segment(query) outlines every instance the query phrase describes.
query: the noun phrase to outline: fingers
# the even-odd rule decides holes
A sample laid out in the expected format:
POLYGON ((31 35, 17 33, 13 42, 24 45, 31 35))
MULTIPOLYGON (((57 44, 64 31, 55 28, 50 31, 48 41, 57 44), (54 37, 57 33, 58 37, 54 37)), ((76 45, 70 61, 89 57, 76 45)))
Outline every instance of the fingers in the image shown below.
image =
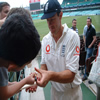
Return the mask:
POLYGON ((39 69, 35 68, 36 71, 41 74, 41 69, 39 69))
POLYGON ((32 73, 30 74, 33 79, 34 77, 34 82, 36 79, 36 77, 37 73, 32 73))
POLYGON ((31 92, 34 93, 32 92, 36 92, 37 88, 37 85, 30 87, 26 89, 26 93, 27 92, 31 93, 31 92))
POLYGON ((45 87, 46 83, 47 83, 43 77, 40 79, 41 78, 37 78, 37 82, 36 82, 38 86, 43 87, 45 87))
POLYGON ((30 87, 26 89, 26 93, 30 88, 30 87))
POLYGON ((44 79, 42 73, 43 75, 43 71, 40 69, 35 68, 35 70, 38 72, 37 76, 37 81, 36 82, 38 86, 43 87, 44 87, 44 79), (38 76, 40 73, 41 77, 39 76, 38 76))

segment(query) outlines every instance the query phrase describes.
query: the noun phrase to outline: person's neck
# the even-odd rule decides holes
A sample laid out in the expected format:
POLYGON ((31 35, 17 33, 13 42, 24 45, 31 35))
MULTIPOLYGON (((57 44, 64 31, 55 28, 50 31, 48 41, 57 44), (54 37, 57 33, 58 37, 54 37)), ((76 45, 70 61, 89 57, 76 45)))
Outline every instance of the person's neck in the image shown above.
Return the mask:
POLYGON ((62 33, 64 28, 65 27, 61 26, 57 33, 58 34, 54 34, 53 37, 56 43, 57 43, 57 42, 62 35, 62 33))
POLYGON ((88 30, 91 26, 90 24, 88 27, 88 30))
POLYGON ((76 30, 76 27, 73 26, 73 29, 76 30))

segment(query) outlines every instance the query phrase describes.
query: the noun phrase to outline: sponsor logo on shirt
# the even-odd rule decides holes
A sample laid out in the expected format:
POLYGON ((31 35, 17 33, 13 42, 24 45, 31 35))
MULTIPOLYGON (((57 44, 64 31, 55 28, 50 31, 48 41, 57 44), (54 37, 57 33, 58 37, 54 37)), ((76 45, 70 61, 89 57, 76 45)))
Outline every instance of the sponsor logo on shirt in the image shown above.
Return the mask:
POLYGON ((80 49, 78 45, 76 48, 76 54, 74 54, 74 56, 79 55, 80 51, 80 49))
POLYGON ((63 45, 62 44, 62 49, 61 56, 64 57, 65 57, 65 47, 67 46, 63 45))
POLYGON ((46 54, 51 54, 49 53, 50 51, 50 45, 47 45, 46 48, 46 54))

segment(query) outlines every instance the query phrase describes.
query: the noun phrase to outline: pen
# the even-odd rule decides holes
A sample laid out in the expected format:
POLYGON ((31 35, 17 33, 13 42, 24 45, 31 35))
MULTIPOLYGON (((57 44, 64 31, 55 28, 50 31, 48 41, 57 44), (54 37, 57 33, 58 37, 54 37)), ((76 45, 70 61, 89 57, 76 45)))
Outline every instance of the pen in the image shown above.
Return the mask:
POLYGON ((35 81, 37 81, 37 78, 35 73, 35 81))

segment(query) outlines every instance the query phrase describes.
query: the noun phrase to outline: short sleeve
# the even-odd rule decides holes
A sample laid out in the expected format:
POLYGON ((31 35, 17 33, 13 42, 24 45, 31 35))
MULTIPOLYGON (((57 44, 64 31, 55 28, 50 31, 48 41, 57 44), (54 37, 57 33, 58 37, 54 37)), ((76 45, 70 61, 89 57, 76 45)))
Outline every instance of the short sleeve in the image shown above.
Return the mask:
POLYGON ((42 41, 42 46, 41 55, 42 53, 41 60, 41 64, 46 64, 45 61, 45 46, 44 48, 45 44, 44 39, 42 41))
POLYGON ((83 30, 83 36, 86 36, 87 27, 85 26, 83 30))
POLYGON ((80 40, 79 40, 79 36, 76 35, 76 34, 73 36, 73 38, 69 41, 69 45, 68 45, 69 47, 67 48, 68 50, 66 54, 66 69, 68 69, 71 70, 72 72, 77 73, 79 67, 79 54, 80 54, 80 40), (68 48, 69 48, 69 49, 68 48))
POLYGON ((96 36, 96 32, 94 28, 93 27, 92 35, 95 36, 96 36))
POLYGON ((4 67, 0 67, 0 86, 7 86, 8 84, 8 72, 6 68, 4 67))
POLYGON ((92 26, 95 30, 95 27, 92 23, 92 26))

